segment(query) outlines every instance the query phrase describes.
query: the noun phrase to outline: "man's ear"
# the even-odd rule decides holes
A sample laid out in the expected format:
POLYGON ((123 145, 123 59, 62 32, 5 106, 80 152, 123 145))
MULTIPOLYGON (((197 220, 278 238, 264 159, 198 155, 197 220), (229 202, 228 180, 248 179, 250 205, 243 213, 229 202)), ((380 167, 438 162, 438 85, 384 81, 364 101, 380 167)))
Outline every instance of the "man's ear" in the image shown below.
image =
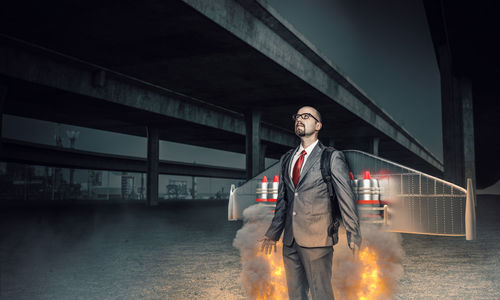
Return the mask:
POLYGON ((315 130, 318 131, 322 128, 322 123, 318 122, 316 122, 315 126, 315 130))

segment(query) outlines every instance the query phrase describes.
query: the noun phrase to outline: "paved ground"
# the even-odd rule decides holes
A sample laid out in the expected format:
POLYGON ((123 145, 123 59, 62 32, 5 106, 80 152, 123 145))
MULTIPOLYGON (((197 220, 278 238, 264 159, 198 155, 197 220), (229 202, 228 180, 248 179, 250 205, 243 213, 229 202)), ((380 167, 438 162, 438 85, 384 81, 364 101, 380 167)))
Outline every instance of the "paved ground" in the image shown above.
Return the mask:
MULTIPOLYGON (((236 231, 242 226, 241 222, 226 222, 226 203, 205 201, 180 204, 166 204, 153 208, 147 208, 140 205, 126 206, 111 205, 105 206, 76 205, 56 208, 16 209, 3 207, 0 216, 0 299, 246 299, 238 280, 241 269, 239 254, 232 244, 236 231)), ((468 242, 461 238, 403 235, 403 245, 406 255, 403 261, 404 274, 399 283, 398 299, 500 299, 500 237, 498 233, 500 226, 500 197, 495 198, 482 196, 478 202, 478 241, 468 242)))

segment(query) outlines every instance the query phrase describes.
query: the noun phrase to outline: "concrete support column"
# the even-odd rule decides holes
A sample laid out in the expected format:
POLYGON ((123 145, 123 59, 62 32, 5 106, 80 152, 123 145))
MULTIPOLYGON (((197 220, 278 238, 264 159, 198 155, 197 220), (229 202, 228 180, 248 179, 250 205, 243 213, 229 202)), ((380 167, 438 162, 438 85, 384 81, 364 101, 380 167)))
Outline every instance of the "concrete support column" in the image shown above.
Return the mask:
POLYGON ((246 161, 247 179, 253 178, 255 176, 261 171, 260 167, 261 155, 260 156, 261 148, 260 138, 261 124, 261 112, 259 111, 253 110, 245 115, 246 139, 246 161))
POLYGON ((263 171, 264 169, 265 171, 265 156, 267 148, 267 145, 262 143, 261 144, 260 153, 259 166, 259 170, 263 171))
POLYGON ((7 90, 8 90, 6 85, 0 84, 0 138, 4 135, 2 134, 3 130, 3 116, 4 108, 7 96, 7 90))
POLYGON ((191 193, 192 199, 196 199, 196 183, 195 176, 192 176, 192 184, 191 193))
POLYGON ((335 139, 333 138, 328 138, 327 143, 327 145, 331 147, 335 147, 335 139))
POLYGON ((464 161, 464 169, 465 177, 463 186, 466 187, 467 183, 467 179, 471 179, 474 192, 476 188, 475 154, 474 123, 472 84, 469 78, 460 78, 460 94, 462 105, 463 133, 464 149, 463 147, 464 161))
POLYGON ((440 59, 441 86, 442 94, 442 116, 443 138, 444 179, 461 186, 465 187, 467 178, 471 178, 475 187, 474 127, 473 120, 472 89, 472 84, 468 78, 458 77, 452 72, 451 56, 448 52, 446 46, 441 46, 439 51, 440 59))
POLYGON ((370 153, 376 156, 379 156, 379 146, 380 138, 378 137, 372 137, 370 141, 370 153))
POLYGON ((158 198, 159 166, 159 129, 155 127, 149 126, 147 128, 147 197, 146 201, 148 206, 153 206, 158 204, 158 198))
POLYGON ((464 179, 465 175, 463 171, 463 145, 462 130, 463 126, 462 121, 462 109, 458 97, 454 97, 454 90, 456 90, 456 83, 452 71, 451 56, 446 45, 439 46, 439 63, 441 79, 442 107, 443 152, 444 168, 444 179, 464 187, 464 179))

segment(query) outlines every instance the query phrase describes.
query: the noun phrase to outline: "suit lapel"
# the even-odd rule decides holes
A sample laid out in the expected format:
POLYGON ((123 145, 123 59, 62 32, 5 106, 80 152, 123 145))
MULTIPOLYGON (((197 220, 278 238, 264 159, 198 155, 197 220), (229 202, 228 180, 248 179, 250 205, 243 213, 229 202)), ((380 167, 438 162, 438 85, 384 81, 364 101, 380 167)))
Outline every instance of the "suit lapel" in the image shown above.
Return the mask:
POLYGON ((295 155, 300 147, 300 145, 292 152, 291 156, 288 161, 284 176, 284 182, 293 190, 295 190, 295 188, 292 182, 290 177, 291 177, 290 171, 292 162, 295 155))
POLYGON ((317 145, 314 147, 310 155, 307 159, 306 162, 301 171, 300 174, 299 183, 298 181, 297 187, 299 186, 302 180, 305 176, 309 170, 320 157, 321 151, 324 148, 322 144, 318 141, 317 145))

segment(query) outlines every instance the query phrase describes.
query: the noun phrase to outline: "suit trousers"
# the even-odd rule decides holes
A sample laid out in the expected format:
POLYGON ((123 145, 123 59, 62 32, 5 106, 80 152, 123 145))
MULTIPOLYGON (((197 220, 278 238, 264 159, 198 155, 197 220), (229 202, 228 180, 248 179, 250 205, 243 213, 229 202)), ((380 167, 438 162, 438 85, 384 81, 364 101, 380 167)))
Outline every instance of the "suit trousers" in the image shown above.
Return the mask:
POLYGON ((332 273, 333 246, 323 247, 316 247, 312 248, 302 247, 296 243, 294 238, 291 246, 283 245, 283 257, 286 274, 288 292, 290 300, 308 300, 307 293, 309 288, 313 300, 330 300, 334 299, 333 291, 331 283, 332 273))

